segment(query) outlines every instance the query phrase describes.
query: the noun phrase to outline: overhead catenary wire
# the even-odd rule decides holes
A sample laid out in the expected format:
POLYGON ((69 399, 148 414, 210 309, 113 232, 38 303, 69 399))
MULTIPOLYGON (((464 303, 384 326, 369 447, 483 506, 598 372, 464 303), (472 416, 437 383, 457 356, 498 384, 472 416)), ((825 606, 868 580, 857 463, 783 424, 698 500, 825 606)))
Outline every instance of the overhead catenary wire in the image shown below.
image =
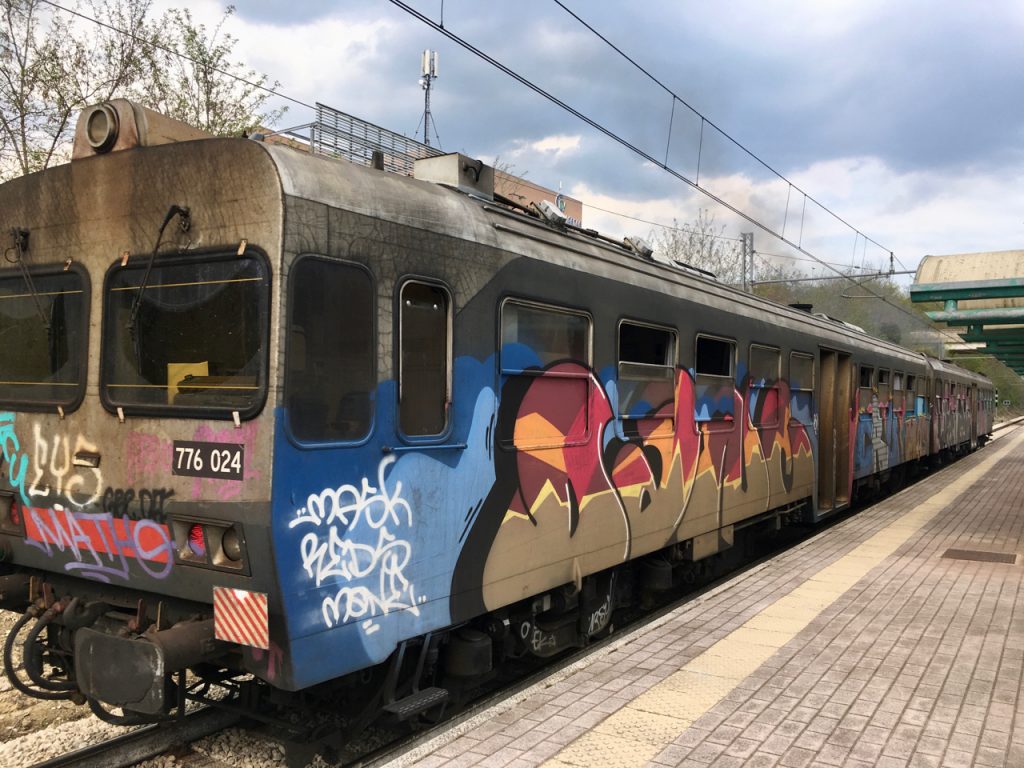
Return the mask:
MULTIPOLYGON (((869 242, 888 252, 889 249, 866 235, 828 207, 802 189, 715 123, 676 93, 668 86, 585 20, 559 0, 552 1, 634 67, 673 98, 673 117, 675 101, 677 101, 701 119, 701 139, 705 124, 717 131, 732 144, 764 168, 794 189, 841 223, 869 242)), ((698 154, 698 164, 700 159, 698 154)))
MULTIPOLYGON (((673 176, 733 213, 858 286, 863 288, 854 277, 845 274, 835 267, 803 248, 802 242, 795 242, 735 206, 613 131, 475 46, 468 41, 401 0, 387 0, 392 4, 446 37, 450 40, 549 101, 648 162, 673 176)), ((944 329, 937 329, 919 315, 890 301, 884 296, 864 288, 878 299, 932 330, 949 336, 959 342, 959 337, 944 329)), ((824 210, 829 210, 812 197, 793 185, 804 197, 804 205, 809 200, 824 210)), ((737 142, 723 133, 728 138, 774 173, 783 177, 737 142)), ((853 231, 860 231, 834 213, 834 217, 853 231)), ((885 247, 861 233, 867 239, 887 251, 885 247)))
MULTIPOLYGON (((212 67, 186 54, 147 39, 143 41, 159 50, 189 61, 217 73, 295 104, 315 111, 315 106, 306 102, 283 93, 276 89, 248 79, 216 67, 212 67)), ((142 38, 128 30, 116 26, 74 9, 63 6, 53 0, 41 0, 39 1, 54 8, 120 34, 138 42, 142 41, 142 38)))
MULTIPOLYGON (((644 150, 538 85, 446 28, 442 28, 437 22, 401 0, 387 0, 394 5, 446 37, 536 93, 648 162, 663 170, 706 196, 728 210, 791 247, 824 265, 828 264, 802 247, 800 243, 794 242, 775 230, 769 225, 756 219, 675 169, 654 157, 644 150)), ((821 204, 805 193, 805 198, 826 210, 821 204)), ((857 231, 854 227, 843 221, 852 230, 857 231)))
MULTIPOLYGON (((641 150, 621 140, 617 136, 549 94, 535 86, 529 81, 517 75, 507 68, 461 40, 444 29, 443 22, 437 26, 428 18, 401 2, 392 1, 396 5, 426 22, 476 54, 537 92, 545 96, 594 127, 638 153, 643 154, 641 150)), ((315 106, 277 90, 219 68, 214 67, 212 71, 263 91, 300 106, 315 110, 315 106)), ((110 30, 137 41, 141 39, 138 35, 74 9, 68 8, 53 0, 40 0, 54 8, 110 30)), ((554 1, 565 10, 666 91, 672 93, 670 89, 649 72, 579 17, 558 0, 554 1)), ((770 234, 775 235, 769 228, 731 206, 687 179, 683 178, 689 184, 755 225, 760 227, 770 234)), ((601 208, 588 204, 588 206, 600 211, 669 229, 685 231, 693 231, 683 227, 673 227, 601 208)), ((720 131, 738 146, 757 160, 768 170, 783 178, 779 173, 725 133, 712 122, 708 121, 709 125, 720 131)), ((196 64, 201 64, 195 58, 181 52, 159 44, 153 44, 158 49, 196 64)), ((648 156, 644 157, 648 159, 674 175, 682 177, 663 163, 658 163, 648 156)), ((711 235, 716 239, 725 239, 736 242, 742 242, 741 238, 735 238, 723 235, 711 235)), ((694 108, 683 100, 679 99, 686 107, 699 114, 694 108)), ((809 253, 806 254, 816 261, 826 263, 809 253)), ((780 237, 783 242, 790 242, 780 237)), ((860 233, 866 240, 870 239, 860 233)))
MULTIPOLYGON (((890 253, 903 270, 908 270, 895 253, 866 235, 819 201, 812 197, 719 126, 704 115, 638 62, 561 1, 553 0, 553 2, 653 82, 661 88, 673 98, 669 130, 669 141, 675 113, 675 105, 677 101, 701 119, 701 141, 703 141, 703 130, 706 123, 716 130, 730 142, 766 169, 788 184, 789 194, 795 189, 842 223, 855 232, 855 250, 857 236, 864 238, 864 248, 870 242, 890 253)), ((667 145, 665 164, 667 164, 669 149, 667 145)), ((786 212, 788 216, 789 199, 787 195, 786 212)), ((698 180, 700 158, 698 155, 698 180)))
MULTIPOLYGON (((676 231, 691 234, 702 234, 693 228, 685 225, 671 225, 609 209, 598 206, 585 200, 580 200, 583 206, 603 213, 656 227, 670 231, 676 231)), ((789 254, 781 254, 759 250, 754 250, 755 255, 813 263, 823 263, 843 268, 875 270, 875 266, 849 265, 844 263, 827 261, 819 258, 810 258, 789 254)), ((724 240, 737 243, 742 243, 744 238, 720 234, 703 233, 704 237, 715 240, 724 240)))
MULTIPOLYGON (((683 182, 748 222, 852 282, 856 283, 855 278, 844 274, 827 262, 773 230, 770 226, 754 218, 651 155, 495 59, 444 27, 400 0, 387 0, 394 5, 447 37, 462 47, 587 124, 602 134, 683 182)), ((270 87, 213 66, 212 71, 297 105, 315 111, 314 105, 270 87)), ((41 0, 44 4, 137 41, 142 39, 134 33, 62 5, 54 0, 41 0)), ((882 295, 873 294, 877 298, 934 330, 949 336, 959 342, 959 338, 944 329, 937 329, 918 315, 890 301, 882 295)), ((706 122, 770 171, 783 178, 780 174, 710 121, 706 122)), ((199 61, 177 50, 155 43, 157 49, 199 65, 199 61)), ((826 207, 787 180, 795 188, 816 205, 831 213, 826 207)), ((836 215, 837 220, 856 232, 860 231, 836 215)), ((864 237, 884 249, 880 244, 860 233, 864 237)), ((693 109, 683 99, 678 100, 687 107, 693 109)), ((647 74, 645 70, 630 59, 632 63, 647 74)))
MULTIPOLYGON (((655 221, 646 219, 625 213, 604 208, 585 201, 581 200, 582 205, 594 210, 626 219, 672 231, 677 231, 689 233, 698 233, 695 229, 682 225, 670 225, 655 221)), ((708 234, 707 237, 718 240, 726 240, 739 243, 742 242, 742 238, 725 235, 720 235, 708 234)))

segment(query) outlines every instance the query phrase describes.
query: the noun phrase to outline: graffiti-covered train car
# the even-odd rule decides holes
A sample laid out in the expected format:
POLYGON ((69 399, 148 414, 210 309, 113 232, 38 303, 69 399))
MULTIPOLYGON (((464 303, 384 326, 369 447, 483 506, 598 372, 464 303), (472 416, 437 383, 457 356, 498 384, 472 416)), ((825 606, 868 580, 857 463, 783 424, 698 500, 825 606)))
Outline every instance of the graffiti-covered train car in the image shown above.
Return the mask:
POLYGON ((181 702, 173 673, 186 669, 213 680, 250 672, 277 689, 297 690, 338 680, 368 701, 381 685, 405 715, 427 709, 512 655, 552 655, 610 630, 614 611, 676 581, 679 573, 728 549, 751 524, 817 519, 847 507, 856 492, 938 452, 973 448, 992 426, 980 410, 992 397, 989 382, 824 318, 766 301, 513 206, 493 194, 491 169, 457 154, 424 161, 411 178, 260 141, 202 138, 130 103, 116 100, 83 112, 72 162, 0 186, 0 212, 8 264, 0 273, 0 593, 5 607, 23 613, 4 648, 8 677, 25 693, 87 701, 101 717, 160 716, 181 702), (947 382, 964 404, 938 403, 947 382))

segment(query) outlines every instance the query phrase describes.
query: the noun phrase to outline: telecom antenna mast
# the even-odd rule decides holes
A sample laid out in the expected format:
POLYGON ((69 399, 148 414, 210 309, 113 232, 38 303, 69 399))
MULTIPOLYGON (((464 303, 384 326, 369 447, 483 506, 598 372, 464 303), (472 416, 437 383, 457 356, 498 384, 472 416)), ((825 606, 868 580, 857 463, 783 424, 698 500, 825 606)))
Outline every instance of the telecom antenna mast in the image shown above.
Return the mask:
POLYGON ((438 77, 438 52, 428 50, 423 51, 420 84, 424 91, 424 144, 430 147, 430 123, 431 117, 430 102, 431 82, 438 77))

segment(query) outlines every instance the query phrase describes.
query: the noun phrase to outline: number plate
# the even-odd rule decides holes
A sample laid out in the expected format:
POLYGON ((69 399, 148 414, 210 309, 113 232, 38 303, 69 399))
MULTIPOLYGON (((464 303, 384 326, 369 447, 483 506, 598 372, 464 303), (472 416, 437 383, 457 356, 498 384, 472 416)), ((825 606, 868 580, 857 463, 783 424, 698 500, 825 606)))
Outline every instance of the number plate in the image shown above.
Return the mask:
POLYGON ((173 441, 172 474, 177 475, 234 480, 242 480, 244 475, 244 448, 243 444, 173 441))

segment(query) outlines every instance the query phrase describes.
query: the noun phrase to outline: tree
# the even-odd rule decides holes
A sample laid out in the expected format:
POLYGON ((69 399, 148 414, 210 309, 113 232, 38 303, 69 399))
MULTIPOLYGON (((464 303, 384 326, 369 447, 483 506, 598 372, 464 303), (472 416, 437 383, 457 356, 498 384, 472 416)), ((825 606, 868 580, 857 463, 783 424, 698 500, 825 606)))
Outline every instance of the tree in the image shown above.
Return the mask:
POLYGON ((3 18, 0 36, 0 147, 3 153, 0 169, 0 180, 33 172, 67 159, 74 127, 72 116, 85 105, 114 97, 139 78, 141 71, 140 45, 147 34, 145 19, 149 9, 149 0, 90 0, 86 7, 91 16, 108 19, 110 24, 124 30, 125 35, 101 26, 86 30, 39 0, 0 0, 3 18))
POLYGON ((195 22, 189 10, 170 10, 155 23, 148 19, 152 0, 88 0, 72 8, 81 9, 81 17, 66 14, 39 0, 0 0, 0 181, 39 170, 69 158, 75 114, 89 104, 124 96, 215 134, 240 135, 260 124, 272 125, 285 110, 266 110, 268 78, 230 59, 237 40, 223 31, 224 22, 235 12, 230 5, 212 32, 195 22), (104 24, 94 24, 84 17, 101 20, 104 24))
POLYGON ((147 46, 145 54, 147 65, 139 96, 142 103, 164 114, 217 135, 244 135, 261 126, 274 125, 288 108, 266 109, 270 88, 278 88, 280 83, 275 81, 268 86, 269 77, 230 59, 237 39, 223 30, 224 24, 235 11, 234 6, 228 6, 218 24, 209 32, 204 24, 197 24, 189 10, 173 9, 165 13, 158 25, 161 33, 152 37, 154 44, 147 46))
POLYGON ((672 228, 665 228, 652 235, 653 246, 659 257, 673 260, 714 273, 721 282, 739 285, 742 281, 742 251, 740 243, 734 238, 723 237, 724 226, 716 227, 714 214, 705 209, 700 209, 696 220, 689 225, 681 225, 674 219, 672 228))

